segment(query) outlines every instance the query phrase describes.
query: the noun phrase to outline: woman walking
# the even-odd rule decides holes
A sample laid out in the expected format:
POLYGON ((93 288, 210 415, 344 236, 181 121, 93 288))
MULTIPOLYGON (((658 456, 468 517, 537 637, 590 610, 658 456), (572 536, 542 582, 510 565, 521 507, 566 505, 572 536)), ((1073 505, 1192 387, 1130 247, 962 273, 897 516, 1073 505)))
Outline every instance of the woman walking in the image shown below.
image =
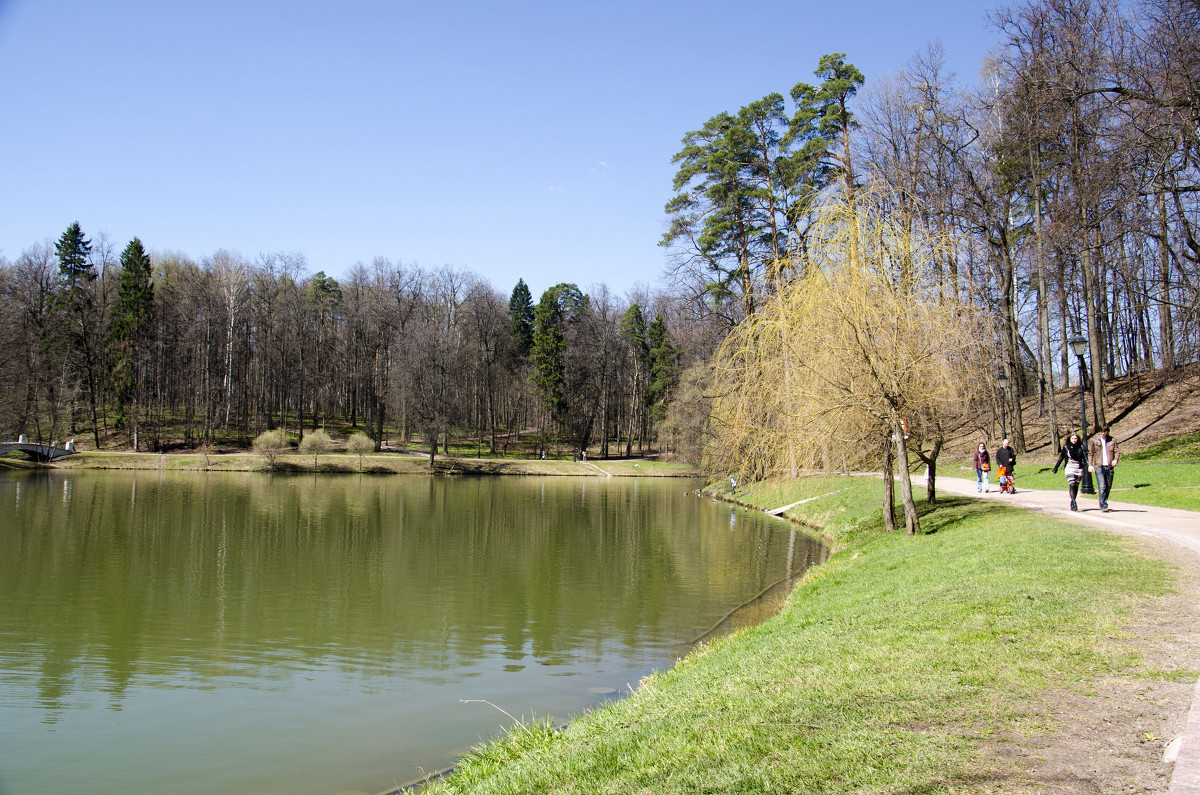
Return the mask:
POLYGON ((1087 451, 1080 439, 1079 433, 1072 433, 1067 443, 1062 446, 1059 458, 1053 468, 1053 472, 1057 474, 1060 465, 1065 464, 1065 471, 1069 494, 1071 511, 1078 511, 1076 500, 1084 470, 1087 465, 1087 451))
POLYGON ((987 493, 990 488, 987 474, 990 469, 990 457, 988 452, 984 443, 980 443, 974 455, 974 464, 977 475, 977 491, 987 493))

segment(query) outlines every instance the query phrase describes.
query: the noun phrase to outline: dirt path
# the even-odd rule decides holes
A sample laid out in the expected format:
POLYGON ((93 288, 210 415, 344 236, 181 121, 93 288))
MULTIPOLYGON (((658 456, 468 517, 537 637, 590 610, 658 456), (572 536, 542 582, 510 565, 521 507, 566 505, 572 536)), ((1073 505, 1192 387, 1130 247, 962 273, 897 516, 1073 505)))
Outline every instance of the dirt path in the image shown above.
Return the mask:
POLYGON ((1113 643, 1129 645, 1144 657, 1139 667, 1125 676, 1102 682, 1096 692, 1086 694, 1064 688, 1045 694, 1043 705, 1059 724, 1042 737, 1002 737, 993 745, 996 755, 1020 760, 1028 775, 1004 785, 1003 792, 1106 793, 1168 793, 1172 795, 1200 795, 1200 684, 1194 677, 1200 669, 1200 513, 1110 501, 1108 514, 1090 506, 1079 512, 1070 512, 1066 491, 1019 490, 1015 495, 977 493, 973 479, 938 478, 939 492, 1004 502, 1069 519, 1135 539, 1147 554, 1169 561, 1180 569, 1178 592, 1161 597, 1131 628, 1132 638, 1114 639, 1113 643))

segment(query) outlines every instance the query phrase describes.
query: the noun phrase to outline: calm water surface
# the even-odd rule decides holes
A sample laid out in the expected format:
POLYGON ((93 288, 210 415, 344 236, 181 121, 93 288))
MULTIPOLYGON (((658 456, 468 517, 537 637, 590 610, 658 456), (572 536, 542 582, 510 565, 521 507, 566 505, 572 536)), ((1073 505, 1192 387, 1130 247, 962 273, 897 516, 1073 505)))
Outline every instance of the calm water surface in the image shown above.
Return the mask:
POLYGON ((693 482, 674 479, 341 477, 87 472, 0 476, 0 794, 82 792, 103 795, 134 792, 327 794, 352 790, 374 793, 451 764, 461 751, 511 724, 505 714, 563 719, 625 692, 651 670, 669 665, 737 606, 824 557, 823 547, 777 520, 696 497, 693 482))

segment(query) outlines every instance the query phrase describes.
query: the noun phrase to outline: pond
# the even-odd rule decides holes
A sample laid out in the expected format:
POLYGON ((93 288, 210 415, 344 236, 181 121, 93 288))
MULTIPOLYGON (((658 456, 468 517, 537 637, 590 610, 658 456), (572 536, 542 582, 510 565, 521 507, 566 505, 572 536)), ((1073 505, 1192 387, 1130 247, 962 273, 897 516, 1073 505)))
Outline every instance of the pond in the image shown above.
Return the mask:
MULTIPOLYGON (((634 688, 646 673, 668 666, 708 633, 731 625, 727 615, 769 589, 781 595, 792 577, 825 558, 825 548, 782 521, 700 497, 695 481, 664 478, 584 478, 265 475, 258 473, 73 472, 0 475, 0 789, 4 795, 50 792, 297 793, 378 792, 448 766, 466 749, 511 725, 510 717, 564 720, 634 688)), ((762 617, 742 610, 732 620, 762 617)))

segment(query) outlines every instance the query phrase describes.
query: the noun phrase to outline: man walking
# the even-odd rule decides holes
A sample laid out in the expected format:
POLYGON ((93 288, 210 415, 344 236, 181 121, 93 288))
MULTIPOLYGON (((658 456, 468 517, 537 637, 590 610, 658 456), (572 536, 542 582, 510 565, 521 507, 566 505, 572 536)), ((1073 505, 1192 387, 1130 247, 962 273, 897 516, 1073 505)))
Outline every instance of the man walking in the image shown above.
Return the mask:
POLYGON ((1089 443, 1089 459, 1092 463, 1092 468, 1096 475, 1100 509, 1105 512, 1109 512, 1108 497, 1112 486, 1114 470, 1119 460, 1119 451, 1117 441, 1109 435, 1109 426, 1105 425, 1101 429, 1099 434, 1091 439, 1089 443))
POLYGON ((999 474, 1001 493, 1015 493, 1015 479, 1014 472, 1016 460, 1016 455, 1011 446, 1008 438, 1004 438, 996 453, 996 460, 999 467, 999 474))

